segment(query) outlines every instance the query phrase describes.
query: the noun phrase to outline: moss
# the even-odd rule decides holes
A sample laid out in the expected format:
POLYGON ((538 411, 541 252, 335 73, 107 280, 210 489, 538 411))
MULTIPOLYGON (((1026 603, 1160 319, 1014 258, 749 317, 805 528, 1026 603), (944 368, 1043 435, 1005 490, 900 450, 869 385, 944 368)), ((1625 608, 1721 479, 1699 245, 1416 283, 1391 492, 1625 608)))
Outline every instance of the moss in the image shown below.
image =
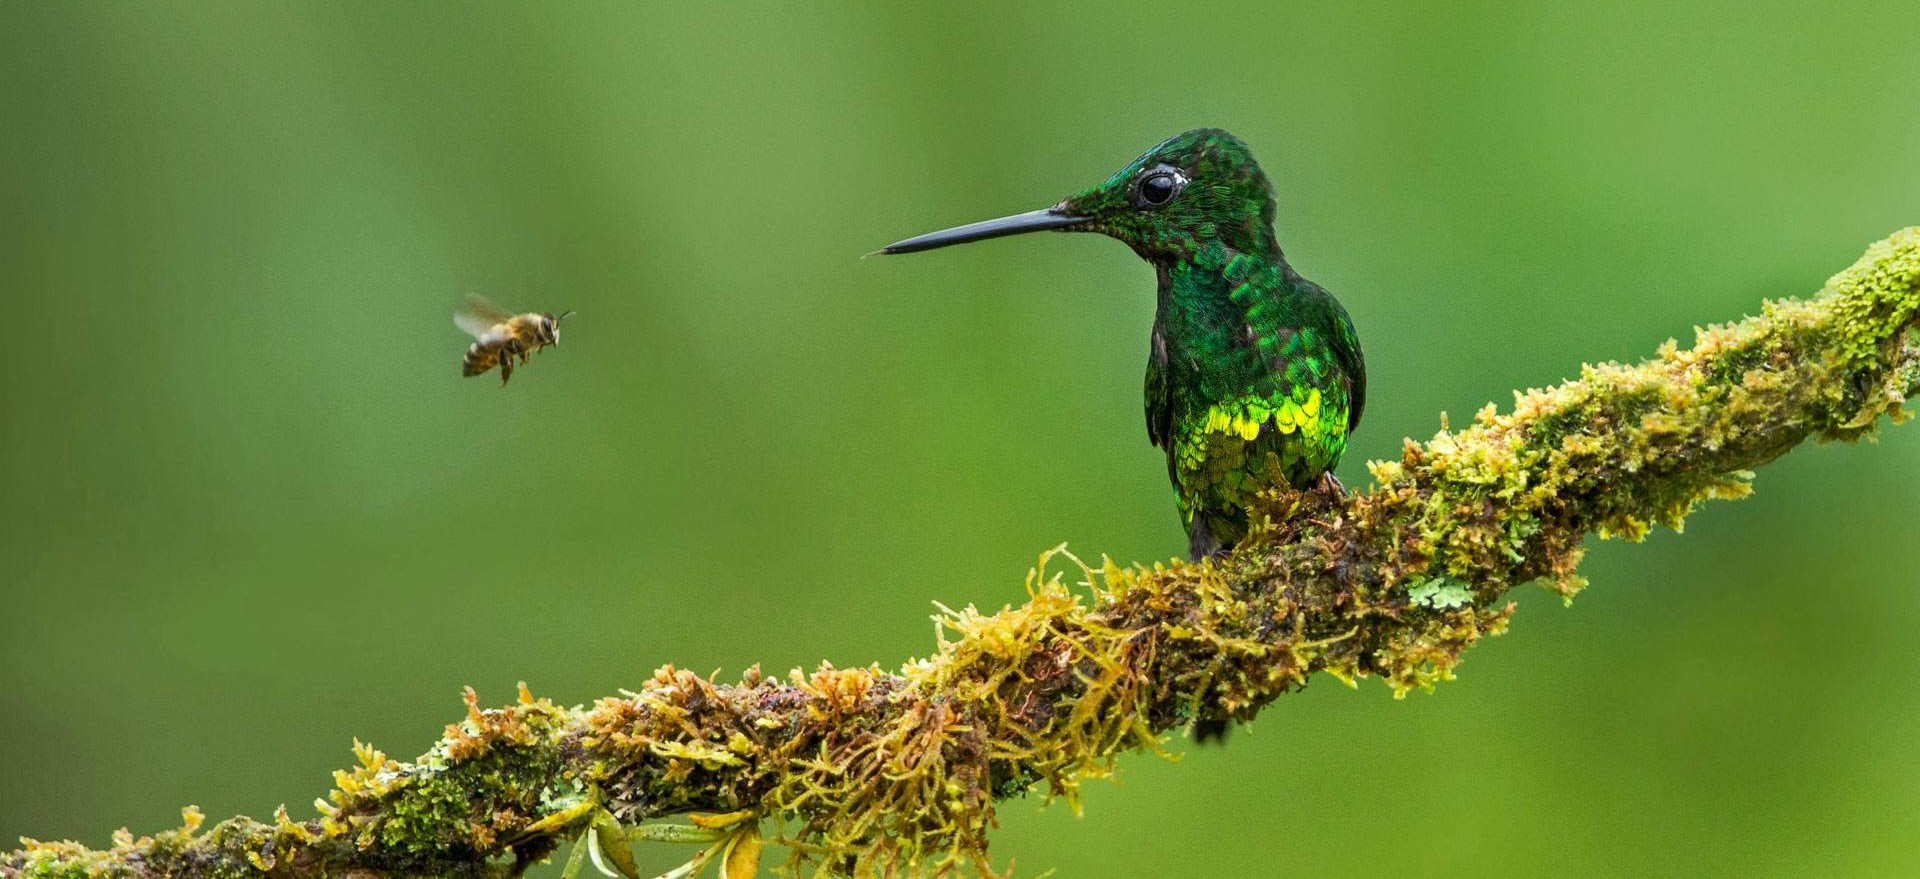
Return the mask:
POLYGON ((1161 750, 1166 733, 1196 719, 1247 718, 1321 672, 1349 684, 1378 676, 1397 697, 1451 679, 1468 647, 1510 625, 1509 589, 1536 581, 1569 599, 1586 584, 1577 572, 1587 534, 1639 539, 1655 527, 1678 528, 1701 502, 1746 495, 1755 468, 1809 438, 1850 440, 1869 435, 1883 414, 1898 422, 1906 396, 1920 390, 1920 230, 1906 230, 1875 246, 1815 299, 1769 303, 1759 318, 1699 330, 1691 349, 1669 344, 1646 363, 1588 365, 1576 381, 1517 394, 1510 412, 1483 409, 1469 425, 1405 447, 1400 460, 1370 464, 1376 485, 1350 498, 1273 488, 1255 496, 1252 531, 1232 556, 1205 564, 1090 565, 1055 547, 1028 576, 1026 603, 993 611, 939 609, 937 652, 894 671, 826 666, 777 680, 750 668, 736 684, 664 666, 634 691, 568 710, 524 692, 515 706, 483 711, 469 690, 466 717, 416 762, 400 763, 363 744, 315 822, 231 820, 196 838, 197 812, 182 829, 136 840, 123 832, 106 851, 65 843, 33 843, 0 857, 0 879, 240 879, 264 874, 281 879, 370 874, 509 877, 583 829, 600 802, 628 824, 692 811, 742 812, 770 823, 796 874, 939 876, 963 870, 992 873, 987 851, 996 799, 1036 792, 1078 810, 1082 783, 1113 774, 1120 754, 1161 750))
MULTIPOLYGON (((218 840, 211 833, 196 840, 195 834, 204 822, 204 816, 196 807, 182 809, 182 826, 137 839, 125 828, 113 832, 111 848, 95 851, 72 841, 46 842, 23 839, 21 849, 0 857, 0 875, 15 879, 124 879, 144 875, 143 870, 157 868, 167 871, 175 865, 206 859, 191 857, 218 840)), ((224 830, 224 839, 250 832, 257 835, 260 827, 244 818, 225 822, 216 831, 224 830)), ((230 876, 240 870, 227 862, 218 871, 230 876)))
POLYGON ((466 690, 467 718, 449 726, 439 744, 412 764, 400 764, 370 746, 355 742, 358 767, 336 773, 336 789, 328 801, 319 803, 323 816, 311 833, 312 838, 340 840, 362 855, 366 865, 406 872, 437 872, 449 863, 472 864, 500 853, 510 839, 579 787, 566 777, 566 760, 557 746, 573 715, 548 700, 533 698, 523 683, 517 705, 481 711, 475 692, 466 690))

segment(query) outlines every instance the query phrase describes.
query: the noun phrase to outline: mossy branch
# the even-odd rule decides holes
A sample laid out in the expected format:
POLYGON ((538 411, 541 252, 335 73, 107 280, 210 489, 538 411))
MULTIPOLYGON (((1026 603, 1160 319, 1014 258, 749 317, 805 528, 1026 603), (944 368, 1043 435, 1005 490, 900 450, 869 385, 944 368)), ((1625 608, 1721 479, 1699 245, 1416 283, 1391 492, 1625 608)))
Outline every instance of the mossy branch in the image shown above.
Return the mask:
POLYGON ((1858 439, 1920 387, 1920 227, 1877 243, 1815 298, 1768 303, 1760 317, 1700 330, 1691 350, 1670 344, 1645 364, 1587 367, 1577 381, 1520 394, 1508 415, 1487 407, 1470 427, 1406 446, 1401 461, 1370 465, 1376 485, 1350 497, 1279 491, 1263 498, 1268 523, 1221 563, 1090 568, 1051 552, 1028 579, 1029 602, 994 614, 943 610, 938 652, 895 671, 823 668, 777 681, 751 669, 739 683, 718 683, 668 666, 635 691, 570 710, 523 692, 516 705, 482 711, 469 691, 467 714, 431 752, 406 765, 364 747, 313 820, 233 818, 200 835, 194 811, 183 828, 136 840, 122 830, 106 850, 35 841, 0 857, 4 879, 220 879, 340 876, 512 876, 584 830, 598 802, 627 824, 688 812, 749 810, 796 853, 790 867, 827 873, 936 875, 967 867, 984 871, 994 800, 1037 788, 1074 806, 1080 781, 1109 773, 1118 754, 1160 748, 1163 735, 1197 718, 1246 718, 1321 670, 1345 681, 1378 675, 1398 694, 1447 679, 1468 645, 1508 625, 1507 590, 1536 580, 1570 598, 1584 583, 1574 572, 1586 534, 1640 539, 1654 524, 1675 527, 1702 499, 1744 496, 1753 469, 1810 438, 1858 439), (1046 571, 1052 559, 1069 560, 1077 587, 1046 571))

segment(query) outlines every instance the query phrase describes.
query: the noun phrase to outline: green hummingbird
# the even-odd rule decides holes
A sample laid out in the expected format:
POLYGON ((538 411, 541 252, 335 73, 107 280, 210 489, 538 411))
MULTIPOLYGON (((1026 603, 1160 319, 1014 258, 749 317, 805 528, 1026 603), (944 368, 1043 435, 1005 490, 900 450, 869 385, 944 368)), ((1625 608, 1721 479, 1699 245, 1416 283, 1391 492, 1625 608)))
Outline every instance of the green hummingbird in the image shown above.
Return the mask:
POLYGON ((1167 139, 1093 187, 1051 207, 934 232, 888 245, 882 253, 901 254, 1038 230, 1099 232, 1124 242, 1155 269, 1159 287, 1144 387, 1148 438, 1163 450, 1194 560, 1224 554, 1249 532, 1248 504, 1259 489, 1279 485, 1340 491, 1332 473, 1362 415, 1366 370, 1350 315, 1330 293, 1292 270, 1275 239, 1275 190, 1242 141, 1220 129, 1194 129, 1167 139))
MULTIPOLYGON (((1347 311, 1330 293, 1292 270, 1273 232, 1277 204, 1273 187, 1241 140, 1220 129, 1195 129, 1167 139, 1093 187, 1045 209, 964 225, 895 242, 881 252, 901 254, 1038 230, 1099 232, 1124 242, 1157 271, 1157 303, 1145 380, 1145 414, 1149 439, 1163 450, 1194 560, 1217 556, 1232 548, 1250 529, 1249 503, 1259 489, 1279 485, 1342 491, 1333 473, 1363 412, 1366 373, 1358 338, 1347 311)), ((1198 718, 1193 726, 1196 742, 1222 738, 1228 728, 1221 718, 1198 718)))

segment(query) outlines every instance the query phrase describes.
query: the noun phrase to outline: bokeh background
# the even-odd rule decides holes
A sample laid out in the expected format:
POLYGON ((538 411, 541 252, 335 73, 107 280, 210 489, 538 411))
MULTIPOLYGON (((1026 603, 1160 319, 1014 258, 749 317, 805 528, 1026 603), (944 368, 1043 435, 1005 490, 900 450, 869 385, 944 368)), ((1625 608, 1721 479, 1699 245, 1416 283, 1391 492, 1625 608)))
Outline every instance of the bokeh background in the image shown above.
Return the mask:
MULTIPOLYGON (((459 715, 462 685, 505 703, 518 679, 567 704, 591 701, 672 662, 699 670, 898 662, 930 650, 929 601, 1001 606, 1044 546, 1151 562, 1185 547, 1139 403, 1153 279, 1126 249, 1096 236, 1031 236, 896 260, 858 257, 908 233, 1050 204, 1187 126, 1223 125, 1252 143, 1282 194, 1282 239, 1299 269, 1344 297, 1364 337, 1373 393, 1344 476, 1484 404, 1753 310, 1764 297, 1809 293, 1874 240, 1920 216, 1920 20, 1910 2, 1645 2, 1601 4, 820 4, 60 3, 0 8, 0 757, 0 837, 80 838, 173 826, 186 802, 220 815, 310 812, 356 736, 410 758, 459 715), (448 320, 465 290, 526 309, 578 309, 562 349, 543 354, 505 389, 456 375, 466 340, 448 320)), ((1223 750, 1126 760, 1119 784, 1093 783, 1084 819, 1031 799, 1006 804, 994 852, 1030 875, 1460 875, 1887 876, 1919 873, 1920 428, 1868 446, 1803 448, 1762 472, 1754 500, 1706 509, 1683 536, 1597 546, 1586 570, 1596 585, 1569 610, 1529 589, 1512 633, 1475 649, 1458 682, 1396 703, 1376 681, 1353 692, 1328 681, 1282 701, 1223 750)))

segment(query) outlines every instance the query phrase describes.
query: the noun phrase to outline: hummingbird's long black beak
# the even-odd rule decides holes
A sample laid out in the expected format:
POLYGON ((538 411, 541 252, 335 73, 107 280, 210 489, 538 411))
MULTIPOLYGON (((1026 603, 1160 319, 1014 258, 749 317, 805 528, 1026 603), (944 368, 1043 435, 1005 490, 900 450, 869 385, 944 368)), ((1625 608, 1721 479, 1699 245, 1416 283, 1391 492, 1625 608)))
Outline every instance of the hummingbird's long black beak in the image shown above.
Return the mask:
POLYGON ((886 254, 903 254, 933 249, 958 244, 1035 231, 1062 229, 1088 222, 1093 218, 1062 213, 1058 207, 1038 210, 964 225, 921 235, 890 244, 879 252, 886 254))

